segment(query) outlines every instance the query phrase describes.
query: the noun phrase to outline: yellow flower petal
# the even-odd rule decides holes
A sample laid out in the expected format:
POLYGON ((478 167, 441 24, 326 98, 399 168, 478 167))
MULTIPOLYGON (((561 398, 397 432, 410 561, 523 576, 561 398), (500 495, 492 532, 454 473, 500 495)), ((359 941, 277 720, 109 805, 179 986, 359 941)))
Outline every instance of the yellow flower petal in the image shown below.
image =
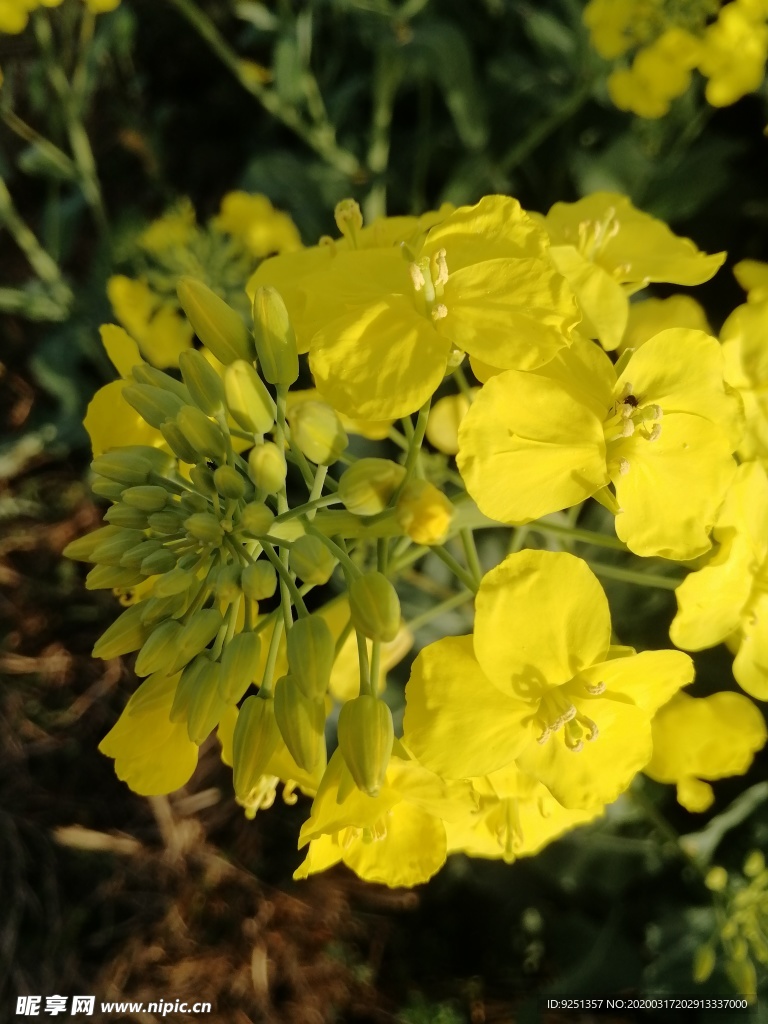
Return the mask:
POLYGON ((406 689, 406 708, 404 720, 404 741, 423 765, 446 779, 465 779, 484 774, 511 763, 528 740, 531 732, 525 723, 531 712, 529 705, 506 696, 486 678, 475 659, 471 637, 449 637, 431 644, 421 651, 414 662, 406 689))
POLYGON ((158 795, 172 792, 186 784, 193 773, 198 759, 198 746, 188 739, 186 722, 171 723, 169 716, 179 675, 171 677, 156 674, 149 677, 134 694, 117 722, 99 745, 99 751, 115 759, 115 773, 136 792, 142 795, 158 795))
POLYGON ((139 347, 124 328, 111 324, 105 324, 100 327, 99 331, 106 353, 122 378, 130 378, 132 368, 144 362, 139 351, 139 347))
POLYGON ((146 423, 136 411, 125 402, 122 393, 125 382, 121 380, 108 383, 97 391, 88 406, 84 421, 84 425, 90 437, 94 458, 113 448, 131 445, 145 445, 155 447, 165 447, 165 441, 159 431, 146 423))
POLYGON ((501 522, 524 523, 583 501, 608 482, 602 421, 587 407, 580 394, 548 376, 544 367, 538 374, 511 370, 490 379, 483 387, 461 425, 457 464, 470 494, 485 514, 501 522))
POLYGON ((406 415, 418 409, 436 390, 443 378, 451 343, 437 333, 430 321, 416 312, 410 299, 394 296, 361 310, 356 310, 334 321, 314 335, 310 355, 310 365, 321 394, 336 408, 352 417, 373 420, 381 420, 406 415))
POLYGON ((574 246, 554 246, 551 251, 551 258, 558 271, 565 277, 574 292, 583 317, 580 329, 584 335, 599 339, 604 348, 609 351, 617 348, 625 331, 628 318, 629 302, 626 294, 618 282, 607 271, 588 260, 574 246))
POLYGON ((530 550, 512 555, 484 576, 477 595, 474 650, 481 668, 491 682, 505 692, 522 700, 530 700, 533 688, 557 686, 567 682, 584 669, 605 659, 610 645, 611 627, 608 603, 600 583, 583 560, 566 553, 530 550))

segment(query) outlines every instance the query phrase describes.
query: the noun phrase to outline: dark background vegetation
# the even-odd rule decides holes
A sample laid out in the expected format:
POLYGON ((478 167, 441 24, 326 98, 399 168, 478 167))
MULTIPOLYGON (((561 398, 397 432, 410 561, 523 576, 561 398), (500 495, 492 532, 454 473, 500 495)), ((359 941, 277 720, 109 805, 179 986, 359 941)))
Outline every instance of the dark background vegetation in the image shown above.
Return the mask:
MULTIPOLYGON (((282 2, 266 6, 210 0, 201 5, 238 53, 271 68, 281 100, 304 110, 302 74, 311 65, 340 144, 362 167, 350 175, 330 165, 246 92, 170 1, 126 0, 99 24, 99 50, 86 117, 111 225, 111 250, 96 228, 76 183, 53 179, 29 148, 0 126, 0 168, 21 213, 60 262, 76 297, 70 316, 54 324, 6 315, 0 328, 0 573, 2 621, 0 712, 0 1020, 11 1019, 15 993, 94 993, 103 998, 211 998, 225 1022, 399 1021, 403 1024, 475 1024, 540 1019, 536 1000, 546 994, 692 993, 691 958, 711 924, 707 892, 640 804, 626 801, 601 826, 572 834, 534 858, 510 866, 455 857, 435 880, 412 894, 363 884, 342 868, 298 886, 290 881, 299 859, 294 843, 306 806, 277 806, 248 823, 232 800, 228 774, 210 740, 191 785, 168 799, 142 800, 115 779, 111 763, 95 750, 135 686, 130 663, 92 661, 89 649, 116 612, 112 596, 83 590, 81 568, 60 559, 63 546, 101 520, 87 489, 88 446, 80 423, 89 396, 111 373, 99 350, 97 326, 112 318, 103 288, 109 272, 129 267, 134 231, 179 196, 190 196, 203 222, 233 187, 263 192, 294 216, 308 244, 332 228, 332 205, 349 194, 364 202, 372 188, 386 186, 388 213, 418 212, 446 200, 466 204, 491 191, 513 194, 533 210, 601 188, 622 191, 709 251, 766 259, 768 152, 763 101, 755 96, 713 113, 694 88, 662 122, 641 122, 610 108, 602 64, 586 47, 579 0, 482 0, 282 2), (389 161, 370 168, 371 114, 377 74, 394 82, 389 161)), ((64 148, 67 136, 47 90, 33 35, 0 38, 0 58, 17 112, 64 148)), ((622 642, 664 646, 674 600, 667 591, 607 587, 622 642)), ((718 861, 737 868, 747 851, 768 841, 768 814, 759 806, 718 848, 718 861)), ((742 296, 726 268, 698 292, 716 328, 742 296)), ((671 792, 646 782, 640 797, 683 834, 704 826, 677 806, 671 792)), ((699 659, 701 693, 732 685, 728 654, 718 650, 699 659)), ((7 234, 0 233, 0 278, 21 287, 31 271, 7 234)), ((718 785, 715 815, 728 810, 741 791, 767 778, 765 758, 747 778, 718 785)), ((705 991, 731 992, 718 971, 705 991)), ((68 29, 63 8, 52 13, 63 39, 68 29)), ((469 627, 456 616, 444 626, 458 632, 469 627)), ((547 1021, 591 1019, 551 1013, 547 1021)))

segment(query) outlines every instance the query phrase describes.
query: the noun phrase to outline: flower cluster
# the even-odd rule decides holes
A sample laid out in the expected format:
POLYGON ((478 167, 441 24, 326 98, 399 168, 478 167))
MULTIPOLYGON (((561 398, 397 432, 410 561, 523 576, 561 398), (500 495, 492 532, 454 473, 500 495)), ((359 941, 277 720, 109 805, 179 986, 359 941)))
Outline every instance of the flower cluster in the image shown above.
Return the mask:
MULTIPOLYGON (((683 650, 634 650, 615 637, 606 595, 590 565, 566 548, 585 538, 637 558, 699 561, 679 586, 672 640, 690 651, 725 640, 736 650, 735 678, 751 698, 768 699, 768 481, 762 461, 762 382, 757 335, 768 283, 760 265, 740 265, 750 300, 726 323, 722 342, 711 335, 702 309, 688 296, 638 296, 652 281, 692 286, 713 276, 725 255, 707 255, 617 194, 600 193, 532 216, 507 196, 488 196, 475 205, 364 224, 357 204, 346 200, 335 209, 340 236, 304 249, 282 218, 246 229, 246 209, 274 217, 261 200, 229 196, 210 230, 239 238, 255 259, 282 250, 248 271, 249 315, 232 295, 236 280, 194 271, 203 251, 190 207, 181 207, 144 233, 142 247, 161 256, 177 291, 172 314, 187 334, 171 360, 166 345, 178 329, 164 320, 151 335, 137 319, 102 328, 103 342, 121 377, 94 396, 86 421, 95 449, 93 490, 111 503, 103 528, 70 544, 68 555, 93 563, 85 586, 118 590, 126 609, 95 645, 94 655, 110 659, 135 652, 141 684, 101 747, 138 793, 170 792, 190 779, 201 743, 215 730, 240 803, 249 815, 299 791, 314 798, 299 841, 307 850, 298 878, 342 862, 366 879, 396 886, 423 883, 455 852, 510 861, 535 852, 562 833, 597 818, 641 773, 675 786, 682 805, 698 812, 712 804, 712 780, 745 772, 767 739, 763 716, 749 696, 728 690, 701 698, 681 691, 693 680, 693 662, 683 650), (474 600, 474 629, 422 645, 411 664, 401 730, 389 705, 386 672, 409 653, 431 612, 403 621, 399 583, 416 561, 439 558, 457 580, 440 611, 474 600), (617 538, 561 524, 550 517, 594 499, 614 517, 617 538), (510 554, 484 572, 473 532, 487 528, 510 533, 510 554), (524 547, 533 525, 548 546, 524 547)), ((617 577, 643 580, 642 566, 617 577)))
POLYGON ((691 3, 677 3, 666 0, 590 0, 585 9, 584 18, 594 48, 605 59, 618 62, 608 79, 609 94, 616 106, 646 118, 660 118, 669 111, 671 103, 690 88, 693 70, 698 70, 706 79, 705 95, 708 103, 716 107, 728 106, 759 88, 764 78, 768 47, 768 5, 762 0, 697 0, 691 3))

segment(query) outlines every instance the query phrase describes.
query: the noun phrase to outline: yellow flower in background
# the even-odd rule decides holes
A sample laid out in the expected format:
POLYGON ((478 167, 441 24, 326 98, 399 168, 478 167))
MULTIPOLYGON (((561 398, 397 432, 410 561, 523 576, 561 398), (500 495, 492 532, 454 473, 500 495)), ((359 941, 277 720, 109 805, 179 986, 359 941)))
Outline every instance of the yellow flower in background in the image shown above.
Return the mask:
POLYGON ((295 873, 294 878, 304 878, 342 861, 363 879, 394 887, 419 885, 434 875, 446 861, 447 849, 444 819, 470 815, 477 805, 469 784, 445 782, 413 760, 397 740, 384 783, 377 797, 368 796, 356 787, 338 749, 331 758, 313 803, 311 815, 301 829, 299 847, 309 844, 308 856, 295 873))
POLYGON ((486 515, 501 522, 521 524, 571 506, 593 495, 616 514, 616 534, 636 553, 688 560, 710 549, 709 533, 736 468, 732 455, 743 429, 740 401, 724 384, 722 352, 716 340, 700 332, 671 328, 649 340, 627 360, 620 374, 596 345, 583 341, 535 372, 506 371, 487 381, 460 426, 457 464, 471 496, 486 515), (606 489, 612 483, 616 495, 606 489))
MULTIPOLYGON (((629 314, 629 296, 656 281, 681 285, 697 285, 709 280, 724 262, 725 253, 708 255, 700 251, 691 240, 675 235, 665 223, 635 208, 628 197, 617 193, 597 192, 574 203, 555 203, 545 217, 538 217, 551 239, 551 258, 556 267, 566 278, 573 289, 583 315, 580 332, 598 339, 606 350, 614 350, 620 343, 626 330, 629 314)), ((489 357, 491 365, 502 366, 489 357)))
POLYGON ((250 253, 259 260, 276 253, 289 252, 303 248, 297 227, 288 215, 274 208, 266 196, 237 191, 226 194, 222 200, 219 214, 212 221, 212 225, 218 232, 227 233, 243 242, 250 253))
POLYGON ((144 281, 132 279, 122 275, 114 275, 108 279, 107 293, 115 315, 119 321, 136 341, 143 357, 151 364, 159 368, 176 367, 180 354, 191 347, 194 334, 191 327, 174 303, 164 300, 144 281))
POLYGON ((765 20, 768 12, 755 9, 753 5, 735 0, 722 8, 715 23, 709 26, 704 34, 699 68, 708 80, 705 92, 707 101, 713 106, 720 107, 731 105, 743 96, 756 90, 763 81, 768 50, 768 26, 765 20))
POLYGON ((270 254, 294 250, 301 245, 297 229, 288 215, 276 210, 265 196, 233 191, 223 197, 219 214, 204 227, 198 225, 194 206, 183 197, 137 235, 136 276, 114 275, 108 281, 107 292, 116 318, 138 342, 143 358, 158 368, 177 367, 180 354, 191 346, 194 332, 179 306, 176 289, 180 277, 191 276, 204 282, 249 320, 250 314, 243 286, 261 259, 270 254))
POLYGON ((158 795, 170 793, 185 785, 194 772, 198 758, 198 745, 189 740, 186 722, 172 723, 169 716, 180 674, 168 677, 158 672, 145 680, 130 699, 118 721, 100 743, 99 751, 115 760, 115 770, 118 778, 127 783, 133 791, 142 795, 158 795))
POLYGON ((655 714, 652 724, 653 756, 643 772, 658 782, 676 784, 678 801, 691 812, 700 812, 708 809, 714 801, 714 793, 707 781, 743 774, 749 770, 756 752, 762 749, 768 737, 763 716, 752 701, 739 693, 721 692, 702 698, 695 698, 681 692, 655 714))
POLYGON ((768 700, 768 478, 762 464, 754 462, 741 465, 720 513, 713 536, 719 547, 704 567, 690 574, 676 590, 678 612, 670 628, 671 639, 677 646, 690 650, 701 650, 727 640, 736 650, 733 671, 737 682, 750 695, 761 700, 768 700))
POLYGON ((404 741, 423 765, 447 779, 473 779, 513 765, 545 786, 564 808, 591 810, 614 800, 651 757, 651 716, 694 676, 691 660, 676 651, 635 652, 630 648, 612 648, 610 614, 601 586, 584 561, 569 554, 525 550, 508 558, 484 577, 477 596, 474 636, 444 638, 424 648, 415 660, 406 690, 404 741))
MULTIPOLYGON (((310 366, 321 394, 336 408, 353 417, 376 420, 406 415, 418 409, 436 390, 446 371, 453 351, 467 352, 498 365, 531 368, 546 362, 569 343, 571 330, 578 320, 578 312, 567 284, 548 262, 548 239, 512 198, 490 195, 474 206, 457 209, 429 230, 423 242, 374 248, 352 247, 362 221, 349 233, 350 247, 313 256, 312 272, 300 277, 299 296, 282 293, 303 346, 309 348, 310 366)), ((267 262, 248 286, 269 283, 280 289, 280 280, 267 262)), ((281 274, 289 274, 291 257, 284 257, 281 274)))
POLYGON ((26 28, 29 18, 29 14, 40 6, 52 8, 60 5, 63 0, 0 0, 0 33, 16 34, 20 33, 26 28))
POLYGON ((698 63, 701 45, 695 37, 681 28, 671 28, 658 37, 653 43, 637 52, 630 68, 620 68, 613 71, 608 79, 608 89, 611 99, 619 109, 631 111, 640 116, 651 119, 662 117, 669 111, 672 101, 687 91, 691 83, 692 71, 698 63))
POLYGON ((445 822, 449 854, 461 852, 470 856, 504 860, 508 864, 521 857, 532 855, 563 834, 600 816, 602 809, 599 805, 589 810, 568 810, 558 803, 542 783, 511 766, 472 781, 480 811, 462 819, 445 822))
POLYGON ((658 4, 651 0, 589 0, 584 10, 583 19, 584 23, 590 31, 590 42, 597 52, 606 59, 613 59, 620 56, 635 46, 645 42, 656 30, 659 23, 658 4))
POLYGON ((97 457, 112 448, 130 445, 146 445, 151 447, 166 448, 161 432, 148 424, 124 399, 122 393, 126 379, 131 379, 131 368, 144 362, 137 344, 124 329, 115 325, 105 325, 100 328, 101 339, 107 354, 122 379, 106 384, 95 393, 89 404, 83 424, 90 437, 93 455, 97 457))
POLYGON ((622 353, 627 348, 636 349, 658 333, 669 328, 682 328, 704 332, 708 334, 712 332, 703 308, 696 300, 686 294, 676 294, 663 299, 655 298, 641 299, 630 303, 627 325, 619 349, 622 353))

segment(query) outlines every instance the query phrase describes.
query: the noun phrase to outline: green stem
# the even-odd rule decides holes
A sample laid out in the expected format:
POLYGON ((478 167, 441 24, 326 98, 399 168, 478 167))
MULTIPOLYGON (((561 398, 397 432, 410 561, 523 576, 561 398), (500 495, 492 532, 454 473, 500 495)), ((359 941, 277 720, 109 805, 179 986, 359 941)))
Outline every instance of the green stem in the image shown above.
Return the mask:
POLYGON ((301 596, 289 571, 273 546, 265 540, 262 540, 262 546, 267 557, 273 565, 280 576, 281 584, 285 586, 291 601, 295 606, 302 617, 306 617, 309 613, 301 596))
POLYGON ((268 651, 265 667, 260 689, 260 693, 267 695, 271 693, 275 667, 284 628, 284 621, 281 617, 276 617, 268 651))
POLYGON ((541 521, 526 524, 528 531, 570 539, 579 542, 623 552, 628 550, 625 544, 618 539, 598 532, 580 528, 541 521))
POLYGON ((474 593, 468 590, 453 595, 405 623, 410 632, 415 632, 419 629, 444 613, 452 610, 466 603, 474 598, 474 593))
POLYGON ((95 221, 105 240, 109 243, 109 226, 90 141, 79 114, 72 89, 63 70, 58 63, 48 16, 38 11, 33 18, 36 36, 45 60, 48 79, 59 100, 75 164, 77 168, 82 192, 93 212, 95 221))
POLYGON ((366 639, 363 634, 356 630, 356 635, 358 651, 358 656, 360 680, 360 695, 369 694, 375 696, 374 685, 372 682, 369 666, 366 639))
POLYGON ((342 500, 336 495, 325 495, 314 499, 302 505, 296 506, 277 516, 274 521, 276 523, 282 523, 306 514, 310 519, 315 517, 313 515, 318 509, 322 509, 334 504, 339 504, 342 500))
POLYGON ((346 551, 329 537, 324 534, 313 525, 307 522, 306 528, 308 533, 319 538, 337 559, 346 573, 350 575, 353 579, 359 576, 361 573, 360 569, 353 563, 346 551))
POLYGON ((2 178, 0 178, 0 223, 7 228, 27 258, 32 268, 41 280, 50 287, 56 296, 66 297, 66 303, 72 302, 72 294, 64 283, 58 265, 42 247, 33 233, 20 216, 14 205, 10 194, 2 178))
POLYGON ((3 109, 0 113, 0 117, 9 129, 20 138, 38 149, 51 165, 57 168, 64 177, 71 179, 77 179, 77 169, 73 161, 60 149, 20 118, 16 113, 9 109, 3 109))
POLYGON ((676 589, 683 580, 659 575, 626 569, 620 567, 597 562, 589 561, 588 563, 593 572, 598 576, 623 582, 633 583, 640 586, 670 590, 676 589))
POLYGON ((237 79, 241 86, 257 100, 267 112, 289 128, 330 165, 349 178, 364 179, 366 174, 357 157, 337 144, 333 126, 327 121, 308 126, 294 106, 283 102, 276 90, 266 88, 248 72, 248 66, 228 44, 209 17, 191 0, 169 0, 237 79))
POLYGON ((481 566, 473 533, 470 528, 464 528, 459 532, 468 566, 478 587, 483 577, 483 571, 481 566))
POLYGON ((464 396, 468 403, 472 404, 475 396, 474 395, 461 365, 459 365, 452 372, 460 393, 464 396))
MULTIPOLYGON (((311 521, 315 518, 316 510, 319 506, 316 503, 320 500, 328 471, 328 467, 320 464, 317 468, 309 496, 309 500, 307 504, 313 506, 307 513, 307 519, 311 521)), ((335 498, 336 502, 340 499, 335 498)))
POLYGON ((465 570, 460 564, 445 548, 436 546, 430 549, 471 592, 476 593, 479 585, 470 573, 465 570))

